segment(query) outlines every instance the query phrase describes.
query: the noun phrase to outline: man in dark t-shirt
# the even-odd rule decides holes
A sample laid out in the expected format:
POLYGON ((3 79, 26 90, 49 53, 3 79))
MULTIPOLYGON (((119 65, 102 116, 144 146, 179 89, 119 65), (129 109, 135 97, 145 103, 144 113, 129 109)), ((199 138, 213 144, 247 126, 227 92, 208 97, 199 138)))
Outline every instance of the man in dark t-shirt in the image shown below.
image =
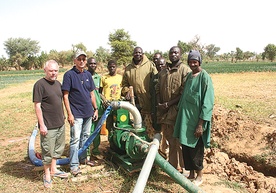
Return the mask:
POLYGON ((63 96, 61 88, 61 83, 56 79, 58 74, 59 67, 56 61, 50 60, 46 62, 44 69, 45 73, 45 77, 40 79, 34 84, 33 91, 33 99, 35 111, 38 121, 38 125, 40 132, 41 145, 42 153, 42 160, 44 167, 44 171, 43 180, 45 188, 50 188, 52 185, 51 175, 52 176, 63 178, 67 178, 68 174, 62 171, 57 170, 56 165, 56 160, 61 157, 64 150, 65 144, 65 135, 64 116, 63 105, 62 100, 63 96))

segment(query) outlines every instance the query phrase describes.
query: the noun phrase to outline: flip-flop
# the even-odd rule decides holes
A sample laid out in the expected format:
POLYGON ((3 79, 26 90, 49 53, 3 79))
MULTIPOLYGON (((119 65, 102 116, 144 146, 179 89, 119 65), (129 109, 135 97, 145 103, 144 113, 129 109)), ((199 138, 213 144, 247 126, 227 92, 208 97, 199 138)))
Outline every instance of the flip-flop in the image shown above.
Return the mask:
POLYGON ((76 177, 77 176, 83 173, 81 172, 80 168, 76 168, 78 169, 71 170, 71 174, 76 177))
POLYGON ((92 167, 95 166, 101 165, 96 161, 87 161, 87 163, 86 164, 92 167))
POLYGON ((57 172, 53 174, 50 175, 54 177, 64 178, 68 178, 68 173, 61 171, 57 170, 57 172))
POLYGON ((52 188, 52 180, 48 181, 46 179, 45 174, 43 177, 43 183, 45 188, 52 188))

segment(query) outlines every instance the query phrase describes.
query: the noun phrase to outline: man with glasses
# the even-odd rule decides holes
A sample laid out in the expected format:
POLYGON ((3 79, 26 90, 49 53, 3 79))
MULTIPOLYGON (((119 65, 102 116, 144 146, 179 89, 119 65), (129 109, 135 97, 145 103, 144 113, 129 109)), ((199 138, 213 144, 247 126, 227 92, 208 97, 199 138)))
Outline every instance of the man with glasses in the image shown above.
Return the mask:
POLYGON ((87 57, 86 53, 78 49, 75 54, 74 61, 74 65, 72 69, 68 71, 64 74, 62 87, 64 102, 68 117, 68 121, 70 125, 70 168, 72 175, 76 176, 81 173, 79 166, 79 163, 86 163, 87 157, 87 151, 83 152, 82 155, 78 156, 78 152, 83 146, 90 135, 90 130, 91 128, 92 118, 95 122, 98 118, 98 108, 96 102, 95 96, 93 91, 96 88, 94 82, 90 73, 85 69, 87 61, 87 57))

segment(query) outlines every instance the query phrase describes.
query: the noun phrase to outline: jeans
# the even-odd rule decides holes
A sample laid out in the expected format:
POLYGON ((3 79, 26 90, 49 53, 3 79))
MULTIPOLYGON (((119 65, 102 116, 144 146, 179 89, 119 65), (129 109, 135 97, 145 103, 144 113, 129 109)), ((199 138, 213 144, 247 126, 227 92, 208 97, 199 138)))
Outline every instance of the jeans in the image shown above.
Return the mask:
POLYGON ((72 125, 70 129, 70 168, 71 170, 75 170, 78 169, 79 165, 79 160, 83 160, 86 159, 87 155, 87 151, 83 152, 78 158, 78 153, 79 149, 81 149, 90 135, 91 124, 92 122, 92 117, 88 117, 90 118, 75 118, 73 127, 72 125))

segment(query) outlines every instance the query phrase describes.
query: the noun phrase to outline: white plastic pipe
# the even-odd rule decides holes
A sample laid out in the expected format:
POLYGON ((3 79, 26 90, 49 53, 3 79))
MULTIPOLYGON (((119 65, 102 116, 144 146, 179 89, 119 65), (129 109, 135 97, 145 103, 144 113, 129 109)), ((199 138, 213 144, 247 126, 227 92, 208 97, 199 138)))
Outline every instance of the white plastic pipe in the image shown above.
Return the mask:
POLYGON ((158 151, 161 138, 161 137, 160 133, 158 133, 154 135, 154 138, 144 163, 141 171, 138 178, 137 182, 133 191, 133 193, 143 193, 150 173, 152 168, 152 166, 155 160, 156 155, 158 151))

